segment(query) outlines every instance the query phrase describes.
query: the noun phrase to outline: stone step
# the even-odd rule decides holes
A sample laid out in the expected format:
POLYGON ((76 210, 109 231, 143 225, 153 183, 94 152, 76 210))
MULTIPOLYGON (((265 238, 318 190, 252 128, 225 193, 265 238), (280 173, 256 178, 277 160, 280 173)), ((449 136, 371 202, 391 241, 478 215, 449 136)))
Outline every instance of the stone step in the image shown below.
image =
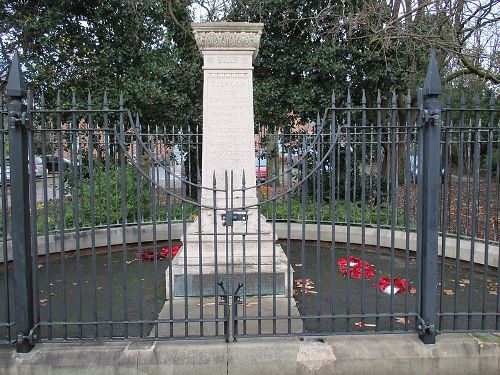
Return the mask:
MULTIPOLYGON (((166 301, 159 315, 158 320, 168 319, 181 320, 173 323, 159 323, 157 331, 154 326, 149 336, 168 337, 185 337, 187 328, 187 337, 199 337, 203 331, 203 336, 213 336, 224 337, 224 305, 219 301, 216 306, 215 298, 204 298, 202 306, 199 298, 175 298, 170 301, 166 301), (199 321, 192 321, 201 319, 218 321, 200 323, 199 321)), ((303 323, 296 305, 295 299, 282 296, 268 296, 260 298, 260 316, 259 312, 259 299, 255 297, 246 297, 245 306, 238 304, 238 335, 254 335, 259 334, 259 325, 261 335, 303 333, 303 323), (274 317, 280 317, 283 319, 271 319, 274 317)), ((227 328, 232 330, 233 326, 227 328)))

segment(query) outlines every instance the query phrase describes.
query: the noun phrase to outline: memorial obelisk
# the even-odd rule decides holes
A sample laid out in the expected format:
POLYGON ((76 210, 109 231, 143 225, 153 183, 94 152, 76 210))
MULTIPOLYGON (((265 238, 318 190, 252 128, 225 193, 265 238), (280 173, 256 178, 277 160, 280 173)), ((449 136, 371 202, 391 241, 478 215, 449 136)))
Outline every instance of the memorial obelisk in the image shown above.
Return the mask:
MULTIPOLYGON (((236 22, 232 23, 196 23, 192 25, 197 45, 203 56, 204 65, 203 106, 202 183, 201 203, 203 207, 200 216, 187 230, 182 239, 183 245, 172 266, 173 280, 173 296, 169 296, 169 284, 167 288, 167 298, 185 296, 214 295, 221 275, 227 272, 230 263, 232 284, 243 283, 245 295, 268 294, 282 295, 287 293, 289 268, 285 254, 273 235, 271 226, 258 213, 256 206, 258 202, 256 188, 253 95, 253 63, 258 51, 263 24, 236 22), (246 213, 247 221, 233 221, 231 240, 228 244, 227 228, 223 224, 229 201, 232 208, 239 208, 246 213), (248 188, 242 189, 243 184, 248 188)), ((170 278, 167 271, 167 284, 170 278)))

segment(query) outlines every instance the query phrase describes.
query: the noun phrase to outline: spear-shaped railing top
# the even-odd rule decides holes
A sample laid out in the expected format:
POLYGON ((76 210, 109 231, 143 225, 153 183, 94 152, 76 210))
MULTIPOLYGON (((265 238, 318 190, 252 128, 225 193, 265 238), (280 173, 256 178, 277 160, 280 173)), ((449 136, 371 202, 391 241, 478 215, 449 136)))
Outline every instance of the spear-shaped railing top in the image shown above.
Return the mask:
POLYGON ((21 70, 21 67, 19 61, 18 53, 15 52, 11 63, 6 90, 6 95, 12 98, 25 98, 27 95, 27 90, 25 80, 21 70))
POLYGON ((435 49, 431 50, 425 81, 424 80, 423 94, 426 96, 436 96, 441 95, 442 92, 441 81, 438 67, 435 49))

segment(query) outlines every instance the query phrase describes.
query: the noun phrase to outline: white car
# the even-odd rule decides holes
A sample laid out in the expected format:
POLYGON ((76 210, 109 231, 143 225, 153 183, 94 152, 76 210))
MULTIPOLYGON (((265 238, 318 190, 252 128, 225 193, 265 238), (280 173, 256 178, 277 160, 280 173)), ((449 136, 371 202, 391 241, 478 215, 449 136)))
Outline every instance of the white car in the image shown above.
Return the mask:
MULTIPOLYGON (((5 181, 8 182, 10 181, 10 167, 9 165, 5 165, 5 181)), ((1 167, 0 170, 0 185, 2 184, 4 180, 2 172, 3 172, 1 167)))

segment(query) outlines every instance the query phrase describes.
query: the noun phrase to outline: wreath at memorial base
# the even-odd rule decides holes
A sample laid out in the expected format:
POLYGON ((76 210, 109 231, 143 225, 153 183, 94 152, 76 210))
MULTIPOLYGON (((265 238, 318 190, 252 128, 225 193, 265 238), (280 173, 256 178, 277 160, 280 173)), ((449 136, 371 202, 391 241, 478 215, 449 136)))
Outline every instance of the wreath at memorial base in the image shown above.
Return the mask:
MULTIPOLYGON (((136 257, 137 259, 145 261, 153 261, 155 258, 155 252, 150 250, 142 250, 137 252, 136 257)), ((170 254, 170 250, 167 246, 161 249, 161 251, 156 251, 156 259, 160 260, 163 259, 169 258, 170 254)), ((172 258, 175 257, 180 250, 180 246, 172 246, 172 258)))
MULTIPOLYGON (((383 277, 379 279, 379 284, 378 286, 379 290, 386 294, 402 294, 406 292, 411 293, 409 294, 414 294, 416 290, 411 284, 411 283, 406 281, 406 279, 402 278, 394 278, 391 286, 391 279, 388 277, 383 277)), ((375 283, 374 285, 375 289, 377 287, 375 283)))
POLYGON ((344 277, 348 276, 347 275, 347 269, 349 265, 349 274, 350 278, 363 278, 372 279, 375 275, 375 271, 373 267, 366 261, 364 263, 364 276, 363 273, 363 262, 361 258, 351 256, 348 263, 347 258, 342 258, 337 261, 337 264, 340 270, 344 277))

